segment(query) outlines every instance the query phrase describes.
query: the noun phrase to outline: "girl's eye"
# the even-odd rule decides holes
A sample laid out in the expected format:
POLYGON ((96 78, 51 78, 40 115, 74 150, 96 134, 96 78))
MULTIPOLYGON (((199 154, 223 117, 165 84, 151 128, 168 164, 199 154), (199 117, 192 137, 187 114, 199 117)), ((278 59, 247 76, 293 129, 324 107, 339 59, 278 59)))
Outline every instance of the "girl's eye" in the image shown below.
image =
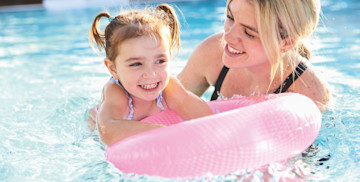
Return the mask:
POLYGON ((166 62, 166 60, 162 59, 158 60, 157 59, 156 64, 162 64, 166 62))
POLYGON ((245 30, 246 31, 244 31, 246 35, 250 38, 252 38, 256 37, 250 34, 245 30))
POLYGON ((142 64, 138 62, 135 63, 131 64, 130 63, 130 67, 135 67, 143 65, 142 64))

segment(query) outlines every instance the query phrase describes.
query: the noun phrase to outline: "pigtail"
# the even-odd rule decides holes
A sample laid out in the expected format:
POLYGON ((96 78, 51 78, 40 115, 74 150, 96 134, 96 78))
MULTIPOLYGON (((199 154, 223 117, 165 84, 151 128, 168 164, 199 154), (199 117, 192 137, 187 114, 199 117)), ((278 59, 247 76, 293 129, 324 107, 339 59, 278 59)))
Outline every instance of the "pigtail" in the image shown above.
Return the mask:
POLYGON ((94 18, 91 29, 89 34, 89 38, 91 47, 95 50, 94 45, 94 40, 100 52, 103 49, 105 49, 105 35, 99 28, 99 23, 101 18, 104 17, 109 18, 111 17, 109 13, 107 12, 101 12, 94 18))
POLYGON ((171 40, 172 40, 171 44, 172 48, 176 47, 177 53, 178 53, 180 45, 180 25, 178 17, 175 10, 169 5, 167 4, 161 4, 156 7, 156 11, 165 16, 162 18, 165 18, 168 22, 169 28, 170 26, 171 36, 171 40))

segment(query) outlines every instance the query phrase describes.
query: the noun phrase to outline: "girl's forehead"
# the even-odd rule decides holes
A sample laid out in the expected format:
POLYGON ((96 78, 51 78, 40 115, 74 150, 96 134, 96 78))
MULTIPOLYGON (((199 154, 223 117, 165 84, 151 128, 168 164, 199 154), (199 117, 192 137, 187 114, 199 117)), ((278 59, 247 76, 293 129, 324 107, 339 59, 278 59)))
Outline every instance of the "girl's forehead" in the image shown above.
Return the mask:
POLYGON ((134 38, 128 39, 124 41, 118 47, 118 55, 119 57, 127 59, 127 57, 145 57, 150 56, 154 54, 158 54, 161 53, 165 54, 169 51, 168 47, 169 47, 167 42, 162 40, 161 38, 154 36, 141 36, 134 38))

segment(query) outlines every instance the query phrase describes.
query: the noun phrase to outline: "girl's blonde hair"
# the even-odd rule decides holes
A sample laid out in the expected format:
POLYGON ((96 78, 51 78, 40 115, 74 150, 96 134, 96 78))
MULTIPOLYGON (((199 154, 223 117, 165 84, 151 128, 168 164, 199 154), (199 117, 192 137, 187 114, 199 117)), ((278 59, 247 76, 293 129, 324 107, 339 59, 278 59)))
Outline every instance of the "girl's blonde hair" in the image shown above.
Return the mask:
MULTIPOLYGON (((282 79, 285 67, 283 60, 287 59, 294 70, 295 66, 294 59, 294 54, 298 54, 310 61, 310 52, 303 43, 302 40, 310 36, 314 31, 318 23, 320 14, 320 0, 249 0, 249 2, 253 4, 255 8, 255 13, 260 39, 267 55, 271 63, 271 81, 269 88, 274 79, 277 72, 279 71, 282 79), (281 49, 281 45, 282 41, 290 41, 295 45, 291 50, 284 52, 281 49)), ((233 0, 228 0, 227 5, 233 0)))
POLYGON ((143 36, 149 36, 162 39, 166 38, 170 39, 169 44, 170 56, 174 47, 177 52, 178 52, 180 44, 180 24, 175 10, 169 5, 165 4, 159 4, 155 10, 135 10, 122 13, 113 18, 112 18, 108 12, 101 12, 94 18, 89 36, 91 46, 94 48, 94 40, 99 50, 105 49, 106 57, 113 61, 114 61, 119 53, 117 48, 126 40, 143 36), (104 33, 99 28, 100 19, 104 17, 108 18, 110 22, 106 27, 104 33), (168 37, 164 37, 163 31, 164 27, 168 29, 170 33, 168 37))

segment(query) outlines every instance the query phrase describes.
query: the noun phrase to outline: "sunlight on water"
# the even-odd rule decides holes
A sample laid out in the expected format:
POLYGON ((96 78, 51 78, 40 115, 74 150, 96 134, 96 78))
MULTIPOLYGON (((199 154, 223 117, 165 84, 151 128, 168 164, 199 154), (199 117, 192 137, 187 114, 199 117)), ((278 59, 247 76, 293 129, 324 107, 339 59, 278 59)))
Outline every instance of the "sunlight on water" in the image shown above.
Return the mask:
MULTIPOLYGON (((175 181, 184 179, 168 179, 130 174, 123 174, 105 159, 104 148, 97 135, 89 132, 86 122, 86 111, 100 100, 102 86, 109 79, 109 75, 103 63, 103 57, 95 54, 90 47, 87 38, 92 19, 102 8, 78 8, 74 10, 59 9, 55 10, 41 9, 26 11, 8 11, 0 12, 0 73, 0 103, 0 181, 175 181)), ((328 0, 322 1, 324 17, 315 35, 315 39, 308 43, 314 54, 312 63, 321 76, 325 78, 334 95, 332 106, 323 115, 322 129, 314 144, 301 155, 289 160, 267 165, 259 169, 240 170, 226 176, 214 176, 210 174, 188 181, 248 181, 303 179, 310 181, 358 181, 360 177, 360 113, 360 67, 359 60, 360 26, 357 22, 360 4, 353 0, 341 1, 328 0)), ((177 6, 182 10, 185 18, 180 18, 182 22, 182 45, 179 57, 171 62, 169 70, 174 76, 180 72, 194 48, 205 38, 213 33, 221 31, 224 19, 225 1, 207 1, 176 2, 177 6)), ((120 7, 110 7, 109 10, 115 12, 120 7)), ((203 97, 209 99, 210 91, 203 97)))

